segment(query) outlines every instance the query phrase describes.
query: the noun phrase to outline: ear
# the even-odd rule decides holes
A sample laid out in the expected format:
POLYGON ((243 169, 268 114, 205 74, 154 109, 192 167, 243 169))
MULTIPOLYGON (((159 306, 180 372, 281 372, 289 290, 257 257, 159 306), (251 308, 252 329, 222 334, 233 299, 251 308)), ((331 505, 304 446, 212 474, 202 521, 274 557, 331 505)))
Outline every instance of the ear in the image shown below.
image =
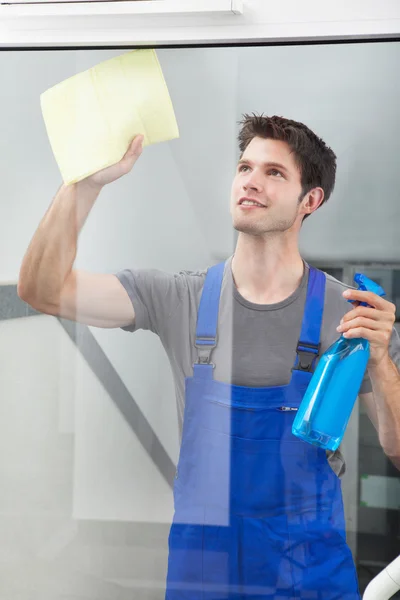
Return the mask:
POLYGON ((310 214, 317 210, 322 203, 324 199, 324 190, 319 187, 317 188, 313 188, 305 197, 302 201, 302 212, 305 214, 310 214))

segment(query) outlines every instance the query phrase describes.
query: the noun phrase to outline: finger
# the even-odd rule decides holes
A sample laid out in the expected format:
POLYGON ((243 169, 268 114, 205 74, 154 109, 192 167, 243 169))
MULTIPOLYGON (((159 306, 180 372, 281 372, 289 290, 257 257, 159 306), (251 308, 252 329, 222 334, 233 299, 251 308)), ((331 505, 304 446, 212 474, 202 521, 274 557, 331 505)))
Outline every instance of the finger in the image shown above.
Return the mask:
POLYGON ((386 331, 378 331, 370 329, 363 327, 359 327, 350 330, 342 334, 346 339, 357 338, 362 338, 368 340, 372 344, 384 346, 389 346, 390 337, 389 333, 385 330, 386 331))
POLYGON ((338 326, 337 331, 342 332, 346 332, 352 329, 360 328, 360 327, 377 331, 391 330, 392 328, 391 324, 388 325, 387 321, 379 321, 370 319, 362 316, 359 316, 349 321, 342 323, 338 326))
POLYGON ((143 144, 144 139, 144 135, 143 134, 139 134, 134 137, 133 142, 135 142, 139 144, 143 144))
POLYGON ((378 310, 374 308, 370 308, 361 306, 359 306, 354 309, 346 313, 342 318, 341 322, 345 322, 350 321, 360 316, 362 316, 374 320, 386 321, 390 322, 390 321, 394 322, 394 318, 393 314, 385 311, 378 310))
POLYGON ((357 300, 361 302, 365 302, 373 307, 383 310, 387 310, 391 312, 396 310, 395 305, 376 294, 372 292, 357 290, 349 289, 342 293, 346 299, 357 300))
POLYGON ((134 138, 129 146, 127 153, 128 154, 132 155, 133 154, 137 154, 141 152, 143 143, 144 137, 141 133, 134 138))
POLYGON ((127 150, 125 154, 121 160, 121 163, 123 167, 125 172, 129 172, 140 156, 143 150, 142 145, 142 141, 139 136, 135 136, 137 137, 132 141, 127 150))

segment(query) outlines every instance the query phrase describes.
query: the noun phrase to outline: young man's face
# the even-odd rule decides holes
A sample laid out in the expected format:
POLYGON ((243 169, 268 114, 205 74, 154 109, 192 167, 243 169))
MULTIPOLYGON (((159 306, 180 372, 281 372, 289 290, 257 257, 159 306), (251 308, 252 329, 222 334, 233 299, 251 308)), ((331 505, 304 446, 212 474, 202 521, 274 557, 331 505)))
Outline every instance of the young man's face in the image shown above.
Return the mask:
POLYGON ((281 141, 256 137, 250 143, 237 167, 232 187, 231 200, 231 212, 234 228, 240 232, 256 235, 262 235, 266 233, 282 232, 300 228, 302 217, 299 213, 299 199, 301 192, 300 172, 294 161, 290 148, 286 143, 281 141), (241 200, 246 197, 256 201, 263 206, 248 205, 241 200), (274 165, 269 163, 279 163, 274 165))

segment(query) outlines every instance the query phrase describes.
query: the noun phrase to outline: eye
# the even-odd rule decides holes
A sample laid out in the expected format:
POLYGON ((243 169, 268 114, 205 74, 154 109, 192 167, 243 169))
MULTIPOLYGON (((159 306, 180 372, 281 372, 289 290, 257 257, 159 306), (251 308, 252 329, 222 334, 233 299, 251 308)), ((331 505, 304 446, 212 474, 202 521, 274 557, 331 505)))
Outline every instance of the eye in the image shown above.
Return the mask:
MULTIPOLYGON (((283 176, 283 175, 279 170, 275 169, 270 169, 268 172, 268 173, 273 174, 279 174, 282 178, 283 176)), ((251 168, 247 165, 244 164, 240 165, 239 166, 238 171, 243 173, 244 169, 249 169, 251 168)))

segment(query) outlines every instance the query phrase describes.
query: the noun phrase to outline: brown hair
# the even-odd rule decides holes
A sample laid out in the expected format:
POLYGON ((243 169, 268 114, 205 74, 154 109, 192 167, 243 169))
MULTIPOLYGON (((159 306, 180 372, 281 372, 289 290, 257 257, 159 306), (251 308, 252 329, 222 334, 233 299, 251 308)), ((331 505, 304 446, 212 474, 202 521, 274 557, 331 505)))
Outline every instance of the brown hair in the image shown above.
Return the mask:
MULTIPOLYGON (((243 120, 239 122, 242 126, 238 138, 241 156, 254 137, 284 141, 288 144, 294 155, 294 159, 301 173, 301 180, 302 192, 299 202, 303 199, 305 195, 315 187, 321 187, 324 191, 324 199, 321 206, 328 200, 334 190, 336 170, 336 154, 315 133, 302 123, 282 117, 276 116, 269 117, 252 113, 252 116, 244 113, 243 120)), ((304 219, 311 215, 305 215, 304 219)))

